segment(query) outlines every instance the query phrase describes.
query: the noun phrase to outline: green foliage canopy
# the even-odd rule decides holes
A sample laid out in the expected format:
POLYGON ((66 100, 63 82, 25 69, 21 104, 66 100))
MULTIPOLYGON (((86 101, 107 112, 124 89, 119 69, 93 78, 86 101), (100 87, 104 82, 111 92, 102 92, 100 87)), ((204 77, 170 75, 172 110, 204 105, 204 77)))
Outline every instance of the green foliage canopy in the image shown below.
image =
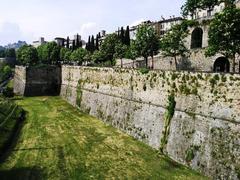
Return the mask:
POLYGON ((26 45, 22 46, 22 47, 18 49, 17 54, 17 58, 18 62, 22 65, 33 65, 38 63, 38 54, 36 48, 32 47, 34 46, 29 45, 26 45))
POLYGON ((186 55, 188 51, 185 45, 184 39, 187 37, 188 33, 187 27, 185 22, 181 24, 178 24, 172 27, 161 40, 160 43, 160 48, 164 56, 167 56, 174 57, 175 61, 176 68, 178 67, 177 60, 177 56, 186 56, 186 55))
POLYGON ((141 56, 145 58, 146 63, 146 67, 148 66, 147 59, 150 56, 154 57, 153 56, 158 53, 159 47, 159 38, 156 33, 152 26, 146 25, 142 25, 137 29, 136 38, 136 39, 134 43, 134 50, 139 58, 141 56))
POLYGON ((222 13, 217 14, 212 21, 210 25, 209 32, 209 45, 206 51, 206 55, 209 56, 216 55, 214 54, 220 53, 224 55, 224 56, 233 60, 233 72, 235 72, 235 56, 240 53, 240 25, 239 27, 240 21, 240 9, 234 8, 235 7, 230 7, 225 9, 222 13))

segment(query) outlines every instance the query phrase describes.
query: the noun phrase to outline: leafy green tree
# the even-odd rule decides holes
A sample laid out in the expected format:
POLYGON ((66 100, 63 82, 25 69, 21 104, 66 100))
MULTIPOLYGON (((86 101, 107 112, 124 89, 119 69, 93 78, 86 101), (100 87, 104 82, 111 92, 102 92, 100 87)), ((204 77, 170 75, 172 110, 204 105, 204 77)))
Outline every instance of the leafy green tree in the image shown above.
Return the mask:
POLYGON ((104 52, 101 51, 95 51, 92 55, 92 60, 94 63, 95 64, 99 64, 103 63, 106 59, 105 60, 106 55, 102 53, 104 52))
POLYGON ((4 58, 5 56, 5 51, 6 50, 2 49, 0 51, 0 58, 4 58))
POLYGON ((0 67, 0 82, 1 82, 9 78, 12 74, 12 69, 9 67, 11 66, 5 65, 1 66, 0 67))
POLYGON ((177 58, 178 56, 182 56, 182 57, 187 55, 188 51, 184 44, 185 44, 184 40, 187 36, 188 34, 187 25, 186 27, 184 22, 183 24, 179 24, 172 27, 161 40, 160 43, 160 48, 164 56, 174 57, 175 63, 176 68, 178 68, 177 58))
POLYGON ((197 9, 207 9, 211 10, 215 7, 214 6, 221 4, 219 3, 224 3, 225 5, 225 7, 235 7, 235 0, 186 0, 186 1, 182 7, 181 9, 182 11, 183 16, 186 16, 191 15, 192 19, 194 15, 195 14, 197 9))
POLYGON ((29 45, 26 45, 22 46, 22 47, 18 49, 17 54, 17 58, 18 62, 22 65, 34 65, 38 63, 38 54, 36 48, 32 47, 34 46, 29 45))
POLYGON ((200 4, 201 0, 186 0, 186 1, 182 7, 181 6, 182 14, 182 15, 186 17, 186 16, 190 15, 193 19, 194 14, 195 15, 197 8, 200 8, 200 4))
POLYGON ((65 63, 70 63, 71 61, 71 56, 72 52, 70 50, 66 52, 64 56, 65 63))
POLYGON ((60 60, 64 62, 65 60, 66 62, 65 56, 67 52, 68 52, 72 53, 71 52, 69 49, 65 48, 61 48, 60 53, 60 60))
POLYGON ((70 57, 70 60, 74 62, 76 62, 81 65, 82 63, 83 61, 84 63, 84 58, 87 54, 87 51, 86 50, 82 48, 79 48, 74 51, 72 53, 70 57))
POLYGON ((117 43, 119 44, 116 44, 115 48, 115 52, 114 56, 115 58, 119 58, 121 61, 121 67, 123 67, 123 61, 122 60, 125 56, 128 49, 128 46, 125 45, 121 43, 117 43))
POLYGON ((212 21, 210 25, 209 32, 209 42, 208 40, 209 45, 206 51, 206 55, 209 56, 215 55, 216 53, 220 53, 224 55, 227 59, 228 58, 232 60, 233 67, 232 65, 232 71, 235 72, 236 60, 235 60, 237 53, 239 56, 240 52, 240 25, 239 27, 240 21, 240 9, 239 9, 231 7, 230 8, 226 8, 223 12, 216 15, 212 21))
POLYGON ((148 58, 150 55, 153 59, 153 56, 157 54, 159 49, 159 38, 156 33, 152 26, 146 25, 142 25, 137 29, 136 38, 136 39, 134 43, 135 50, 137 54, 137 56, 141 56, 144 57, 146 63, 146 67, 148 67, 148 58))
POLYGON ((88 62, 92 62, 92 54, 90 52, 86 51, 87 52, 83 59, 84 61, 90 63, 88 62))
POLYGON ((57 64, 60 58, 60 48, 57 44, 56 42, 49 42, 47 43, 42 45, 37 48, 37 53, 38 51, 39 60, 42 62, 40 63, 49 64, 57 64))
POLYGON ((14 58, 16 58, 16 54, 15 49, 11 48, 12 49, 6 49, 5 53, 5 57, 14 58))
POLYGON ((101 45, 100 50, 103 56, 104 54, 105 56, 105 61, 110 61, 111 65, 114 65, 114 58, 115 50, 115 46, 120 43, 120 41, 117 35, 118 34, 110 34, 108 35, 107 35, 105 39, 101 45))

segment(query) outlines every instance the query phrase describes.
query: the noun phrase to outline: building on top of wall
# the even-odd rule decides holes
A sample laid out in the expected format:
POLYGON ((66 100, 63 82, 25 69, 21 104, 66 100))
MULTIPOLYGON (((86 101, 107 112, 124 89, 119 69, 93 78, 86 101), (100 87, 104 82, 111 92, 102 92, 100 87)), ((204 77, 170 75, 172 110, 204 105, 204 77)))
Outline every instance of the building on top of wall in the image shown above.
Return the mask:
MULTIPOLYGON (((82 39, 80 35, 77 34, 73 36, 73 39, 70 39, 69 42, 69 48, 72 48, 74 41, 76 46, 76 43, 78 39, 80 43, 81 40, 82 46, 84 49, 86 45, 86 42, 83 40, 82 39)), ((56 42, 58 46, 65 47, 66 47, 67 43, 67 40, 64 38, 60 37, 56 37, 55 39, 55 43, 56 42)))
POLYGON ((148 25, 152 26, 155 30, 158 36, 160 37, 164 35, 165 33, 171 29, 171 27, 177 24, 180 24, 183 20, 183 18, 181 17, 177 17, 173 16, 167 19, 166 19, 162 17, 162 20, 153 22, 151 21, 145 21, 136 26, 130 27, 130 39, 136 39, 136 35, 138 27, 145 24, 148 25))
POLYGON ((47 43, 44 39, 44 37, 40 37, 38 41, 33 41, 32 45, 36 48, 42 45, 47 43))
MULTIPOLYGON (((208 46, 208 40, 209 24, 206 24, 202 22, 205 20, 211 20, 214 16, 215 14, 220 12, 224 10, 225 5, 226 4, 222 3, 219 5, 214 7, 213 9, 209 10, 202 10, 198 9, 196 14, 193 18, 198 21, 200 25, 193 27, 189 29, 190 34, 189 35, 186 39, 186 47, 190 49, 190 57, 188 58, 188 62, 190 63, 192 68, 195 70, 204 71, 225 72, 232 72, 232 67, 231 69, 232 64, 231 60, 227 58, 220 54, 218 54, 212 57, 206 57, 205 54, 205 50, 208 46)), ((236 63, 236 67, 235 71, 239 73, 240 67, 239 69, 240 64, 238 60, 236 63)), ((237 1, 236 2, 236 6, 240 8, 240 0, 239 0, 237 1)))

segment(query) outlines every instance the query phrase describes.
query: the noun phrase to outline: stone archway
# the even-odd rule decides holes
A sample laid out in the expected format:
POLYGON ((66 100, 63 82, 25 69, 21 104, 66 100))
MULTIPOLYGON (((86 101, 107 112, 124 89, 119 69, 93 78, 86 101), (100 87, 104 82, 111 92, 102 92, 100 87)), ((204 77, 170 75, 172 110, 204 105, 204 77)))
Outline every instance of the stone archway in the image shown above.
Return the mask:
POLYGON ((228 59, 224 57, 219 57, 219 59, 218 57, 214 63, 214 72, 230 72, 230 63, 228 59))
POLYGON ((198 48, 202 48, 203 40, 203 32, 202 28, 198 27, 194 29, 191 36, 191 49, 198 48))

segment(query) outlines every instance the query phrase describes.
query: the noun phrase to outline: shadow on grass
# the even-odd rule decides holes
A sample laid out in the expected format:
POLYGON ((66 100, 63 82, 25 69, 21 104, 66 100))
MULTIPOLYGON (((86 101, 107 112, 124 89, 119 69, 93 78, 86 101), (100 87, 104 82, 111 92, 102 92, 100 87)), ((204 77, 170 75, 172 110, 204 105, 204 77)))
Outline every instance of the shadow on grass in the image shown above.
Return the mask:
POLYGON ((43 170, 39 169, 41 168, 33 167, 29 167, 25 168, 25 167, 23 168, 19 168, 8 170, 0 170, 0 179, 3 180, 35 180, 39 180, 43 179, 43 170))
POLYGON ((10 137, 4 144, 2 149, 0 149, 0 163, 2 163, 6 161, 7 159, 11 154, 16 146, 18 142, 18 140, 21 134, 21 131, 25 123, 26 111, 23 111, 21 116, 17 122, 12 130, 10 137))

